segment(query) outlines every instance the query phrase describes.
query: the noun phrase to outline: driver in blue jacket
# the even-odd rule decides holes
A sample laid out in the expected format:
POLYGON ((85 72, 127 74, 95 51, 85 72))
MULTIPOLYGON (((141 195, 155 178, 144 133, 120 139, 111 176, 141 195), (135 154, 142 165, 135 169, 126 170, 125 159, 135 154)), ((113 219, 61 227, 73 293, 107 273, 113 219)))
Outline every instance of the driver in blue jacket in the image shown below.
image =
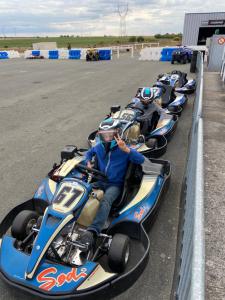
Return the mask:
POLYGON ((86 153, 87 166, 91 168, 91 159, 95 156, 99 170, 107 176, 107 182, 101 181, 97 181, 97 188, 104 190, 104 196, 100 204, 100 206, 96 216, 93 222, 81 236, 81 242, 92 246, 94 243, 94 237, 99 234, 108 218, 113 202, 118 198, 122 191, 126 172, 129 162, 132 162, 136 164, 142 164, 144 161, 144 156, 135 150, 128 147, 120 137, 120 130, 121 125, 119 120, 115 120, 111 119, 104 120, 100 125, 98 135, 100 139, 100 143, 98 143, 86 153))

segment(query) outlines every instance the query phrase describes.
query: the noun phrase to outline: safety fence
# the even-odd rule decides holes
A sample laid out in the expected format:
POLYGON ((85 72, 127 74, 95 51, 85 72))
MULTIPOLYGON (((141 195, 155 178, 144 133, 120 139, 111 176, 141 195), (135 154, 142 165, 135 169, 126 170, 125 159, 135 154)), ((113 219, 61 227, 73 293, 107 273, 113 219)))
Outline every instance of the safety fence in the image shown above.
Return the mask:
POLYGON ((220 75, 222 79, 222 80, 225 84, 225 46, 224 49, 222 59, 221 70, 220 75))
POLYGON ((176 291, 176 300, 204 300, 205 290, 205 256, 204 233, 204 204, 203 153, 203 125, 202 112, 203 90, 203 57, 202 53, 198 53, 197 62, 197 87, 194 107, 192 128, 190 134, 190 139, 188 159, 186 169, 184 180, 182 198, 182 202, 184 206, 184 211, 180 225, 182 234, 180 247, 178 271, 178 281, 176 291))
POLYGON ((9 51, 0 51, 0 59, 6 59, 15 58, 19 58, 20 56, 19 52, 17 51, 11 50, 9 51))
MULTIPOLYGON (((89 50, 85 48, 81 48, 83 49, 72 49, 68 50, 68 49, 47 50, 28 50, 24 52, 24 57, 27 58, 35 58, 56 59, 73 59, 75 60, 86 59, 87 50, 89 50)), ((97 48, 99 49, 94 49, 98 52, 99 58, 99 60, 111 60, 112 58, 112 49, 105 49, 97 48)))
MULTIPOLYGON (((139 60, 161 61, 171 61, 172 59, 172 55, 173 51, 180 48, 181 47, 146 47, 140 51, 140 56, 139 60)), ((189 46, 186 48, 193 50, 202 51, 206 52, 207 50, 206 46, 189 46)))

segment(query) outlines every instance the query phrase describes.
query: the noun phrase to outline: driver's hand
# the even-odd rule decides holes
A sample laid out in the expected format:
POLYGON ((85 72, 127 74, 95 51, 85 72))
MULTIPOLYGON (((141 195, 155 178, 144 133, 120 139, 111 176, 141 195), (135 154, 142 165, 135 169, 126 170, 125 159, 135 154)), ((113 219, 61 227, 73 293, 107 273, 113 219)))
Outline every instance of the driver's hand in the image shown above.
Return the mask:
POLYGON ((118 133, 117 136, 114 137, 116 141, 119 148, 123 151, 127 153, 131 152, 130 151, 129 147, 127 147, 126 143, 123 141, 119 135, 118 133))
POLYGON ((87 162, 87 167, 91 169, 92 167, 92 165, 90 161, 87 162))

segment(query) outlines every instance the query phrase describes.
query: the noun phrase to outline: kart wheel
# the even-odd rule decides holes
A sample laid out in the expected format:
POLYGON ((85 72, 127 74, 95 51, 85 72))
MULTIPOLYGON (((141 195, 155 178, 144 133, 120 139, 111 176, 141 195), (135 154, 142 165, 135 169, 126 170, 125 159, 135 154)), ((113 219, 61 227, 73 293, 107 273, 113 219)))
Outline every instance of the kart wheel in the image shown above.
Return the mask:
POLYGON ((33 225, 37 223, 38 215, 35 211, 23 210, 25 211, 21 211, 15 218, 12 225, 11 229, 11 233, 13 237, 20 241, 24 240, 26 236, 28 236, 33 226, 33 225))
POLYGON ((157 139, 153 138, 151 138, 147 141, 145 142, 147 143, 145 143, 147 147, 152 148, 156 148, 157 144, 157 139))
POLYGON ((108 254, 108 264, 110 268, 113 272, 119 273, 123 272, 127 264, 129 257, 129 237, 125 235, 121 234, 115 234, 113 237, 112 242, 111 242, 108 254))

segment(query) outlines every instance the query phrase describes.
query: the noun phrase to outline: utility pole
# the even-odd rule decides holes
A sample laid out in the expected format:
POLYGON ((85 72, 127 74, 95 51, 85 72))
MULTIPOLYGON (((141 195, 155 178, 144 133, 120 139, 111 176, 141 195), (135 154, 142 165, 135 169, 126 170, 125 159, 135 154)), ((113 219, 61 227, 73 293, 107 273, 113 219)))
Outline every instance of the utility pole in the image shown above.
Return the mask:
POLYGON ((129 9, 129 7, 128 2, 120 2, 119 1, 118 6, 117 12, 120 18, 120 36, 121 38, 126 36, 127 35, 126 28, 126 19, 129 9))

